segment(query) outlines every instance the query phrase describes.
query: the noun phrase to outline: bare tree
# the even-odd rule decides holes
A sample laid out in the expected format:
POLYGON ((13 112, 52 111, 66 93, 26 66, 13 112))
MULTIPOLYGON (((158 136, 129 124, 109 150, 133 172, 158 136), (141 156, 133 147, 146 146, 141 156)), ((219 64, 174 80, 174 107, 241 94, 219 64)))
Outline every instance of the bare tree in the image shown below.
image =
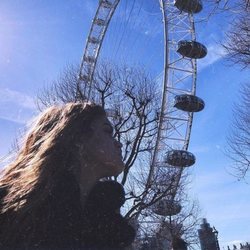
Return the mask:
POLYGON ((202 1, 208 11, 209 15, 212 15, 227 11, 230 11, 230 13, 239 13, 239 12, 242 7, 246 8, 250 6, 249 5, 250 1, 248 0, 204 0, 202 1))
POLYGON ((194 200, 190 200, 186 193, 179 193, 177 199, 182 206, 181 212, 175 215, 169 215, 165 217, 158 216, 152 212, 148 211, 148 214, 143 217, 143 223, 140 223, 141 230, 142 234, 138 235, 133 247, 133 249, 153 249, 162 250, 171 248, 171 242, 173 238, 182 238, 188 245, 191 250, 199 245, 199 241, 197 233, 197 230, 201 220, 199 216, 201 212, 198 202, 194 200), (146 218, 151 217, 151 221, 146 218), (159 222, 156 224, 157 220, 159 222))
MULTIPOLYGON (((201 220, 199 216, 201 214, 199 205, 197 201, 192 201, 188 199, 187 201, 182 200, 182 204, 183 208, 179 214, 175 216, 168 216, 161 224, 157 232, 158 244, 164 246, 164 243, 167 239, 168 233, 171 238, 167 240, 171 240, 174 238, 182 238, 188 245, 191 250, 194 247, 199 245, 199 240, 197 234, 197 230, 201 220)), ((165 249, 164 247, 160 249, 165 249)))
MULTIPOLYGON (((250 82, 248 81, 240 87, 240 96, 239 100, 235 105, 233 111, 233 121, 231 131, 228 137, 228 143, 227 154, 233 161, 233 173, 238 179, 242 179, 246 178, 249 172, 250 164, 250 114, 249 110, 250 104, 250 82)), ((236 2, 239 4, 238 9, 235 15, 235 18, 227 35, 227 40, 223 47, 227 50, 228 56, 228 60, 234 65, 241 65, 245 69, 249 69, 250 65, 250 4, 249 0, 240 0, 236 2)))
POLYGON ((52 105, 55 105, 70 102, 76 102, 77 98, 77 87, 78 77, 77 73, 80 67, 76 64, 70 64, 72 65, 67 65, 63 71, 59 76, 58 78, 48 85, 43 88, 38 94, 37 99, 37 105, 39 110, 43 110, 43 109, 52 105))
POLYGON ((228 54, 228 59, 234 64, 238 64, 243 66, 243 68, 246 68, 250 66, 250 7, 249 2, 245 3, 242 3, 241 7, 236 15, 229 31, 226 35, 227 37, 225 45, 224 43, 224 48, 225 48, 228 54))
POLYGON ((246 178, 249 173, 250 165, 250 108, 249 110, 250 104, 250 81, 244 85, 242 85, 240 93, 240 102, 235 105, 233 112, 234 118, 230 135, 228 137, 228 146, 227 155, 233 160, 234 164, 233 168, 234 170, 234 174, 240 179, 246 178))

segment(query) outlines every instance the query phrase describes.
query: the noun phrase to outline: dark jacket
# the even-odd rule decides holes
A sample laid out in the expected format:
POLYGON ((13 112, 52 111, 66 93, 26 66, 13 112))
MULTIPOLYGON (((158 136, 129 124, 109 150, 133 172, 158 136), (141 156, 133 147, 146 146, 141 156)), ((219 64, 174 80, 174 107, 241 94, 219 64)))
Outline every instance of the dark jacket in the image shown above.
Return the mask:
MULTIPOLYGON (((20 220, 13 223, 13 214, 0 214, 0 249, 3 250, 61 250, 75 250, 79 249, 94 250, 122 249, 131 244, 135 236, 135 231, 117 211, 118 206, 120 207, 124 201, 123 193, 120 184, 114 183, 108 184, 98 183, 94 189, 90 193, 83 211, 80 202, 80 192, 74 178, 69 174, 62 176, 56 186, 56 190, 54 190, 42 207, 31 216, 36 219, 30 222, 29 226, 23 227, 20 220), (5 221, 10 221, 12 226, 11 229, 13 236, 6 240, 3 225, 10 225, 5 221), (116 189, 120 193, 117 197, 110 195, 112 188, 116 189), (106 193, 99 191, 108 186, 106 193), (109 204, 116 204, 111 210, 109 204), (101 195, 96 194, 101 192, 101 195), (45 224, 44 221, 49 222, 45 224)), ((6 190, 2 192, 2 198, 6 194, 6 190)), ((114 189, 114 194, 118 193, 114 189)))

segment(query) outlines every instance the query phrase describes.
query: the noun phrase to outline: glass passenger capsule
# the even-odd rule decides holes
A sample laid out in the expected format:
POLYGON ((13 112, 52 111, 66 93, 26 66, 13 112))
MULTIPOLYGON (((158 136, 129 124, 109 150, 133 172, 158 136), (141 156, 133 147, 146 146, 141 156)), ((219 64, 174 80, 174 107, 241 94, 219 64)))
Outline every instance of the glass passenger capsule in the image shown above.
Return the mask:
POLYGON ((200 0, 175 0, 175 1, 174 5, 181 11, 183 11, 189 13, 199 13, 202 9, 203 8, 202 3, 200 0))
POLYGON ((194 41, 181 40, 183 41, 179 41, 178 46, 177 52, 181 54, 182 56, 195 59, 199 59, 205 57, 207 54, 207 48, 202 44, 198 42, 194 41))
POLYGON ((179 95, 175 96, 174 107, 175 107, 183 111, 192 112, 198 112, 204 109, 205 105, 204 101, 200 98, 194 95, 182 94, 183 95, 179 95))
POLYGON ((84 57, 84 61, 85 61, 89 63, 94 63, 95 61, 95 57, 91 56, 86 56, 84 57))
POLYGON ((182 208, 180 204, 174 201, 169 200, 165 199, 163 199, 159 201, 154 205, 152 210, 155 214, 163 216, 173 216, 179 214, 182 208))
POLYGON ((106 21, 100 18, 96 18, 98 19, 95 19, 94 24, 98 25, 99 26, 105 26, 106 23, 104 22, 106 21))
POLYGON ((100 41, 95 37, 89 37, 88 41, 91 43, 96 44, 100 43, 100 41))
POLYGON ((90 79, 89 75, 85 75, 87 74, 80 76, 80 79, 85 82, 88 82, 90 79))
POLYGON ((101 3, 104 8, 111 8, 112 7, 112 3, 110 1, 106 0, 101 0, 101 3))
POLYGON ((166 163, 172 166, 177 167, 187 167, 192 166, 195 162, 195 156, 191 153, 185 150, 170 150, 172 151, 168 151, 165 158, 166 163))

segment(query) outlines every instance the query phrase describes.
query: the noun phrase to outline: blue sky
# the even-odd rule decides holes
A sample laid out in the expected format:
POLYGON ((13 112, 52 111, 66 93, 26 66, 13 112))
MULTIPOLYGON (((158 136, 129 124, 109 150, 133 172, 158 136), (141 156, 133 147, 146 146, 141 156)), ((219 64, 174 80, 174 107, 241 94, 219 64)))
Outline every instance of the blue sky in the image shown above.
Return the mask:
MULTIPOLYGON (((82 55, 90 25, 96 9, 98 1, 94 0, 35 0, 1 0, 0 5, 0 147, 0 156, 6 155, 16 134, 36 113, 34 98, 40 89, 54 80, 68 63, 79 63, 82 55)), ((229 132, 232 115, 231 111, 233 103, 237 98, 237 92, 241 83, 249 79, 249 72, 241 71, 239 67, 228 67, 224 53, 219 43, 224 40, 224 33, 228 28, 230 17, 222 15, 212 17, 206 22, 200 22, 197 26, 197 40, 205 44, 209 50, 208 57, 198 62, 198 79, 197 94, 205 100, 206 106, 203 112, 195 114, 189 150, 196 155, 197 162, 191 171, 193 177, 191 193, 193 197, 198 198, 204 214, 208 221, 218 229, 221 247, 233 242, 250 241, 249 211, 250 207, 249 197, 250 193, 250 186, 237 180, 228 173, 231 163, 224 153, 226 142, 226 136, 229 132)), ((132 1, 126 0, 121 0, 121 4, 118 8, 103 46, 101 57, 110 57, 115 61, 144 65, 156 76, 162 71, 162 60, 163 42, 160 11, 156 0, 152 5, 149 1, 134 6, 134 11, 129 15, 132 1)), ((204 15, 198 15, 196 19, 201 20, 204 15)))

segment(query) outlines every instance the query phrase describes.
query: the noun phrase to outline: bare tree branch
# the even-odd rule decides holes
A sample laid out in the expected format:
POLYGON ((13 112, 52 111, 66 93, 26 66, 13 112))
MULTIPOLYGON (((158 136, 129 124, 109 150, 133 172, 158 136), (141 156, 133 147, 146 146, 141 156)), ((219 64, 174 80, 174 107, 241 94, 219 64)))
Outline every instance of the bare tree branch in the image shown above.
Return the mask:
POLYGON ((240 179, 246 178, 249 172, 250 166, 250 108, 249 110, 250 104, 250 82, 249 82, 242 86, 240 94, 240 102, 235 105, 233 112, 234 118, 230 135, 228 137, 228 144, 227 155, 233 160, 234 164, 233 168, 234 170, 234 175, 240 179))
POLYGON ((227 40, 224 46, 228 54, 228 60, 232 62, 234 64, 238 64, 240 65, 244 68, 249 68, 250 66, 250 6, 246 7, 248 8, 242 8, 241 12, 235 17, 235 21, 231 24, 231 28, 229 32, 227 32, 226 37, 227 35, 227 40))

